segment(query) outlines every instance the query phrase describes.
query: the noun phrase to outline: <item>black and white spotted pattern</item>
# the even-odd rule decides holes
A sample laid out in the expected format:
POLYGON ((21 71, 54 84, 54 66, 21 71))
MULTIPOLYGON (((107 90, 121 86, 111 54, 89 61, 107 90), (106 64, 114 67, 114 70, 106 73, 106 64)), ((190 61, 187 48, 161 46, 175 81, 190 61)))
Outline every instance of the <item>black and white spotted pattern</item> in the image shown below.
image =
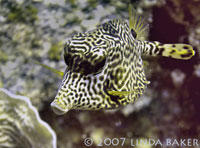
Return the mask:
POLYGON ((64 57, 67 67, 61 84, 56 97, 51 105, 54 111, 58 114, 62 114, 71 109, 89 110, 110 109, 117 108, 133 102, 143 93, 146 86, 149 83, 146 79, 144 72, 141 56, 142 54, 155 56, 156 55, 170 56, 170 54, 165 51, 165 46, 158 42, 141 41, 137 39, 137 30, 130 29, 126 21, 116 19, 103 24, 99 26, 94 30, 84 33, 80 33, 72 37, 66 44, 64 50, 64 57), (132 92, 127 95, 112 95, 107 91, 114 91, 123 92, 121 91, 132 92))

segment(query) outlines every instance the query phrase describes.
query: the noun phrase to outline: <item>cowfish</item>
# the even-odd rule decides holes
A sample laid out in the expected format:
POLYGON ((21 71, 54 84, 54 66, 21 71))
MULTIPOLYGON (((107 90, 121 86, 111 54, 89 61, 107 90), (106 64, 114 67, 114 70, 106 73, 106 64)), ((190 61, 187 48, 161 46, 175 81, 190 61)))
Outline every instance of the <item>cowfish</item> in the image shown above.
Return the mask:
POLYGON ((132 6, 129 6, 129 22, 122 19, 116 19, 110 20, 96 27, 96 29, 83 33, 79 33, 75 35, 69 40, 68 40, 64 46, 64 60, 66 64, 66 69, 64 73, 55 72, 64 78, 63 79, 60 85, 54 101, 51 103, 51 107, 56 114, 61 115, 72 109, 85 110, 113 109, 133 103, 143 94, 146 87, 149 83, 145 75, 143 65, 142 56, 161 56, 185 60, 192 58, 195 53, 191 45, 185 44, 164 44, 157 41, 148 41, 144 40, 148 33, 148 26, 142 17, 136 14, 132 6))

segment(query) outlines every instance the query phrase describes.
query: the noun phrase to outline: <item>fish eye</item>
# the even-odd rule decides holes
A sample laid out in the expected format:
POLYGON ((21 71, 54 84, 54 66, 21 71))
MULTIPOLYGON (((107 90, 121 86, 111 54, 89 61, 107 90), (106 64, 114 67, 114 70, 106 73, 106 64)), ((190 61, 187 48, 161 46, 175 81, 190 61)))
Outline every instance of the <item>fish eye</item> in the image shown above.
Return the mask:
POLYGON ((69 54, 64 54, 64 59, 65 63, 69 68, 70 70, 74 72, 81 73, 84 75, 92 74, 96 74, 100 72, 103 68, 105 64, 106 60, 107 59, 104 59, 95 63, 96 64, 91 64, 91 63, 85 60, 81 59, 76 56, 72 56, 69 54))
POLYGON ((134 29, 131 29, 131 33, 134 38, 138 37, 137 36, 137 34, 134 29))
POLYGON ((69 46, 66 44, 64 48, 64 58, 65 64, 69 66, 69 64, 72 62, 70 62, 72 59, 70 55, 68 49, 69 51, 69 46))
POLYGON ((70 56, 68 54, 64 54, 64 60, 66 65, 69 65, 70 61, 70 56))
POLYGON ((99 73, 103 68, 106 62, 106 58, 104 59, 96 64, 95 63, 95 68, 94 69, 95 73, 99 73))
POLYGON ((90 62, 86 61, 81 62, 79 66, 81 69, 81 71, 78 71, 85 75, 92 74, 96 74, 100 72, 101 72, 101 71, 103 68, 105 64, 106 60, 107 59, 103 59, 103 60, 97 63, 94 64, 96 65, 92 65, 90 62))
POLYGON ((80 73, 84 75, 92 74, 96 74, 100 72, 103 68, 105 64, 106 60, 106 57, 102 58, 100 58, 96 60, 91 63, 87 58, 93 58, 91 57, 85 57, 87 56, 83 54, 85 53, 79 53, 72 49, 71 50, 70 44, 66 44, 64 48, 64 59, 65 63, 70 71, 80 73))

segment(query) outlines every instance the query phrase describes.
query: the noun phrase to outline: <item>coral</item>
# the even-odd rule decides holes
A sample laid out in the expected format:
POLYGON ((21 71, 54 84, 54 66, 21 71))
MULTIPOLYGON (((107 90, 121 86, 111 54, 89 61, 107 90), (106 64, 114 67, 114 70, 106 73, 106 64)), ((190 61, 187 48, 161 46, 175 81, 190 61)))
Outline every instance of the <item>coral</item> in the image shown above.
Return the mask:
POLYGON ((47 148, 56 148, 56 137, 55 133, 47 123, 42 120, 39 116, 38 112, 35 107, 33 107, 31 103, 27 97, 22 96, 18 96, 13 94, 7 90, 1 88, 0 91, 0 147, 15 148, 13 147, 28 148, 42 148, 40 147, 47 148))
POLYGON ((0 51, 0 62, 5 63, 8 59, 8 55, 6 54, 7 53, 1 50, 0 51))
MULTIPOLYGON (((34 23, 35 20, 37 20, 37 12, 38 12, 37 8, 32 5, 29 4, 24 7, 20 7, 20 6, 16 4, 17 5, 10 4, 12 5, 4 5, 7 6, 10 11, 7 15, 8 15, 7 18, 8 16, 8 21, 13 22, 31 23, 34 23)), ((3 4, 7 2, 2 1, 3 4)))
POLYGON ((58 61, 61 59, 61 53, 63 49, 63 43, 62 42, 58 42, 58 43, 53 44, 48 52, 49 59, 53 60, 58 61))

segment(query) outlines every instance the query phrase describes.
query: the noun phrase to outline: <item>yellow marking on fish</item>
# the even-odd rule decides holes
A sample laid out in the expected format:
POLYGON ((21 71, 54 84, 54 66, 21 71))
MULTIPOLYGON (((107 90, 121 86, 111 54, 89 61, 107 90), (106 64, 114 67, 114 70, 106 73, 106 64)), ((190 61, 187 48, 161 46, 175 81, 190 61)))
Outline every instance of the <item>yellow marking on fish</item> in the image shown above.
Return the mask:
POLYGON ((136 92, 134 91, 109 91, 107 92, 111 95, 117 96, 121 96, 119 97, 125 96, 136 92))

